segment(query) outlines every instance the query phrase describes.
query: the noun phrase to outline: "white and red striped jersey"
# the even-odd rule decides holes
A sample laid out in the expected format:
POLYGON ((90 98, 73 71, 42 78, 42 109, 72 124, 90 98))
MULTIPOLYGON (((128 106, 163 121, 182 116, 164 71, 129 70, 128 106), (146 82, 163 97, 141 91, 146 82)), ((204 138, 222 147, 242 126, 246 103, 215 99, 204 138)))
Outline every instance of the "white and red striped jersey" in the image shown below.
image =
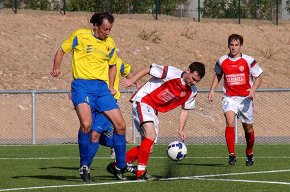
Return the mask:
POLYGON ((161 66, 153 63, 150 68, 149 74, 154 76, 148 81, 132 96, 131 101, 143 102, 149 105, 154 109, 159 112, 166 112, 171 110, 181 105, 183 109, 187 109, 190 110, 195 108, 195 98, 197 94, 197 90, 195 86, 187 86, 182 77, 184 72, 174 67, 170 66, 161 66))
POLYGON ((216 74, 220 75, 223 74, 224 78, 224 82, 223 91, 226 96, 243 96, 245 97, 249 95, 249 91, 248 90, 252 87, 253 83, 253 77, 259 77, 263 71, 260 67, 258 63, 251 57, 247 55, 243 54, 241 54, 241 56, 237 58, 232 58, 228 56, 230 55, 225 55, 219 58, 215 65, 215 70, 216 74))

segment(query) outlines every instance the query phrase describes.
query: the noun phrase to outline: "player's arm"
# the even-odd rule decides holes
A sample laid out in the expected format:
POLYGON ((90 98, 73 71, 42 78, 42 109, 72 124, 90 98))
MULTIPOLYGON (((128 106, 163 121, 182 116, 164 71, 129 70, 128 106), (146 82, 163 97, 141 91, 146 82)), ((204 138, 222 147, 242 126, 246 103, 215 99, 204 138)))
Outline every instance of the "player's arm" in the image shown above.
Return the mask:
MULTIPOLYGON (((126 77, 126 79, 131 79, 133 76, 134 75, 130 72, 126 77)), ((141 87, 141 84, 137 81, 134 83, 138 89, 139 88, 141 87)))
POLYGON ((144 68, 143 69, 136 73, 133 77, 128 79, 124 79, 122 82, 122 84, 124 87, 128 87, 134 84, 138 80, 143 77, 147 74, 149 74, 150 70, 150 66, 144 68))
POLYGON ((54 59, 53 70, 52 68, 51 75, 52 77, 56 77, 60 75, 61 73, 60 67, 61 63, 62 60, 65 53, 61 47, 60 46, 56 53, 54 59))
POLYGON ((261 75, 257 77, 254 77, 254 81, 253 85, 249 91, 249 93, 248 97, 250 98, 254 98, 255 96, 256 91, 259 87, 261 85, 262 81, 261 75))
POLYGON ((117 92, 116 91, 114 88, 114 84, 116 75, 116 65, 110 65, 109 68, 109 89, 112 95, 116 95, 117 92))
POLYGON ((179 122, 179 126, 178 133, 182 141, 184 141, 186 137, 185 134, 185 127, 189 114, 189 110, 183 109, 181 109, 180 113, 179 122))
POLYGON ((215 74, 213 79, 212 82, 209 94, 208 95, 208 99, 209 101, 213 101, 214 93, 214 92, 222 77, 222 74, 218 75, 220 74, 215 74))

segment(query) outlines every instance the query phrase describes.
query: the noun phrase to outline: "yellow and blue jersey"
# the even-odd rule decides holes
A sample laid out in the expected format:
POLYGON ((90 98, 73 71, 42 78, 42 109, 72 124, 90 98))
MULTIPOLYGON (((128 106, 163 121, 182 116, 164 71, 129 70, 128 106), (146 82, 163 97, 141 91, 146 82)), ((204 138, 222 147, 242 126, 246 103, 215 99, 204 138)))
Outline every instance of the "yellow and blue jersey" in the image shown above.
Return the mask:
POLYGON ((109 37, 103 40, 97 38, 91 29, 80 29, 75 31, 63 42, 61 46, 64 52, 67 53, 73 51, 72 60, 72 73, 74 79, 83 79, 92 80, 96 79, 106 81, 108 80, 109 65, 114 65, 117 63, 116 48, 115 43, 113 39, 109 37))
MULTIPOLYGON (((114 88, 116 91, 116 95, 114 97, 117 101, 120 97, 120 93, 119 89, 120 79, 122 77, 127 77, 131 70, 131 68, 130 64, 127 63, 122 61, 123 60, 118 57, 117 56, 116 71, 116 75, 114 84, 114 88)), ((107 79, 106 81, 109 86, 109 82, 107 79)))

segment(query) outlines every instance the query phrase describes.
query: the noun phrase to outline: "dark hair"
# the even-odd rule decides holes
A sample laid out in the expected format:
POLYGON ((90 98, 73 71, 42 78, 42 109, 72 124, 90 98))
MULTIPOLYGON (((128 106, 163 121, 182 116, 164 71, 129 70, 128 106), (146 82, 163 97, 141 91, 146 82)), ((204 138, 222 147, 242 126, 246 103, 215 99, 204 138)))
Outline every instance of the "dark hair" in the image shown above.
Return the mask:
POLYGON ((228 46, 230 44, 232 40, 239 40, 240 41, 240 45, 243 45, 243 37, 241 35, 235 34, 233 34, 229 36, 228 39, 228 46))
POLYGON ((189 65, 190 72, 193 73, 195 71, 199 74, 200 78, 203 78, 205 74, 205 65, 203 63, 199 62, 193 62, 193 63, 189 65))
POLYGON ((106 19, 112 24, 114 23, 114 19, 113 15, 107 12, 98 12, 100 13, 96 13, 91 17, 90 22, 91 23, 95 26, 98 26, 102 25, 104 19, 106 19))

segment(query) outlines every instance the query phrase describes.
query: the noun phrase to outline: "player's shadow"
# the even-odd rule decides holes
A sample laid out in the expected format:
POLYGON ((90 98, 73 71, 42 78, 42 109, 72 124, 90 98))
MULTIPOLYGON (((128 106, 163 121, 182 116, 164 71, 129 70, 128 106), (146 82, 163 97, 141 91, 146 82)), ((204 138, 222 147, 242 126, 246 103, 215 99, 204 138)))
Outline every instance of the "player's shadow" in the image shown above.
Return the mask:
POLYGON ((217 164, 211 163, 207 164, 203 163, 199 164, 195 163, 187 163, 183 164, 187 166, 187 165, 194 166, 199 166, 214 167, 224 167, 227 165, 223 164, 217 164))
POLYGON ((179 163, 173 165, 176 166, 199 166, 214 167, 224 167, 227 165, 225 164, 211 163, 205 164, 207 163, 183 163, 179 162, 179 163))
MULTIPOLYGON (((55 169, 59 169, 69 171, 75 171, 75 175, 77 176, 72 176, 48 175, 32 175, 20 176, 16 176, 12 177, 13 179, 26 178, 31 178, 49 180, 55 180, 68 181, 83 182, 78 173, 78 168, 74 167, 43 167, 38 169, 44 170, 55 169)), ((110 176, 109 174, 107 175, 103 175, 91 176, 91 178, 92 182, 98 180, 107 180, 111 178, 111 174, 110 176)), ((96 169, 91 169, 91 171, 98 172, 93 170, 95 170, 96 169)), ((113 175, 112 177, 115 178, 113 175)))

